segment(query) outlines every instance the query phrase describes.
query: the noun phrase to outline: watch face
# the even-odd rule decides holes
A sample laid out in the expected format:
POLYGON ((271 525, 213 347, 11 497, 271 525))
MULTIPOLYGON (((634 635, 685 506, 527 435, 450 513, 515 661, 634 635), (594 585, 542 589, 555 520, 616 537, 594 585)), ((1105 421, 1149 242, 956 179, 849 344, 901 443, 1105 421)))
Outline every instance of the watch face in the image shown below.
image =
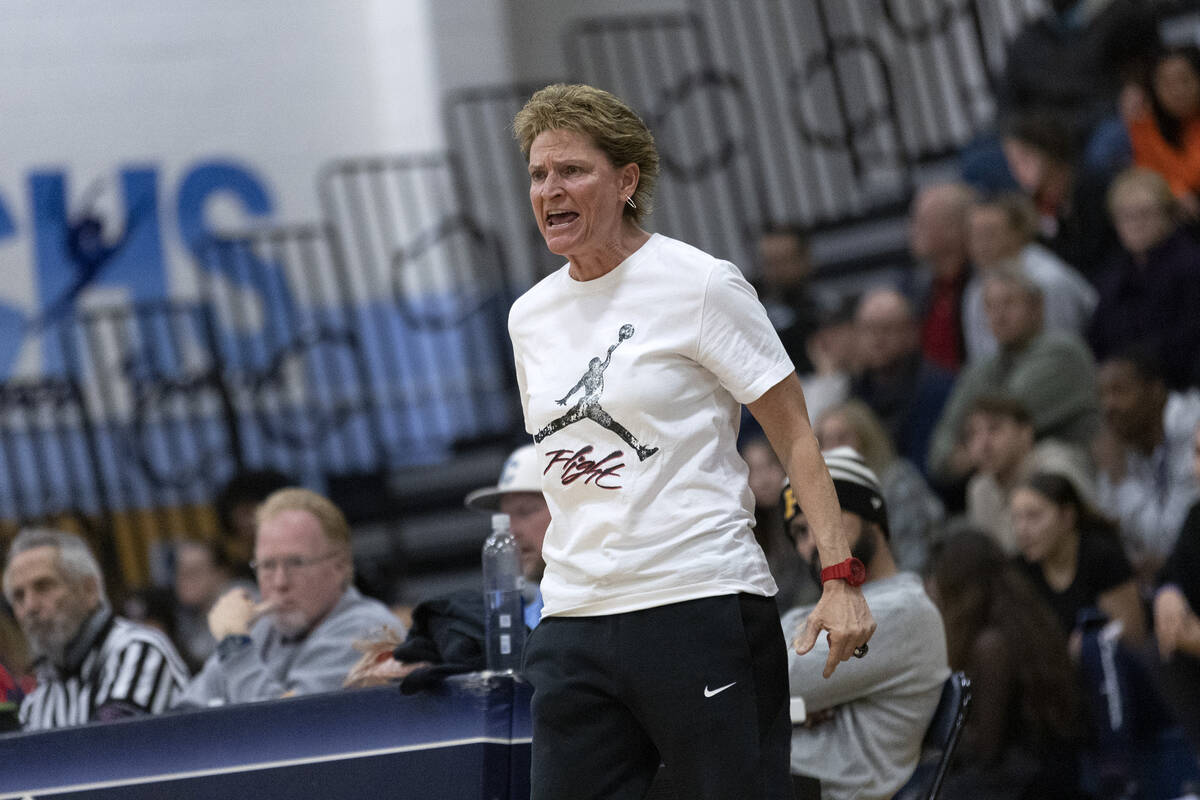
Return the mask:
POLYGON ((852 558, 849 562, 850 572, 850 576, 849 581, 851 585, 856 586, 861 585, 865 580, 865 568, 861 561, 856 558, 852 558))

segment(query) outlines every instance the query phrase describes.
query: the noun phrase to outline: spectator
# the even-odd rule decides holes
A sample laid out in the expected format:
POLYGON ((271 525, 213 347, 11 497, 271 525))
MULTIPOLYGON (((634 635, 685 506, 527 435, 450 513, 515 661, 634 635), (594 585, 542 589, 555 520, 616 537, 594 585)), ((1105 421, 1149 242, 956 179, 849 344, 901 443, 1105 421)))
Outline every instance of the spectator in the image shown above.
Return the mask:
POLYGON ((964 671, 971 681, 972 700, 970 713, 942 794, 947 797, 998 800, 1002 798, 1079 798, 1079 745, 1085 729, 1082 702, 1065 635, 1051 610, 990 535, 967 528, 949 536, 935 559, 930 587, 945 620, 949 668, 964 671))
MULTIPOLYGON (((927 458, 930 436, 953 385, 953 374, 929 360, 921 353, 919 328, 909 301, 897 291, 885 288, 868 291, 860 300, 855 316, 860 371, 851 384, 851 395, 861 400, 878 416, 899 454, 923 470, 927 458)), ((815 419, 820 413, 810 410, 815 419)))
MULTIPOLYGON (((1154 632, 1160 656, 1164 664, 1163 679, 1169 700, 1189 734, 1193 747, 1200 751, 1200 613, 1200 501, 1193 504, 1184 522, 1171 555, 1161 575, 1162 583, 1154 597, 1153 608, 1154 632)), ((1200 483, 1200 425, 1193 435, 1193 476, 1200 483)))
POLYGON ((968 247, 975 271, 966 288, 964 298, 964 330, 968 361, 976 361, 994 354, 998 348, 983 307, 983 277, 992 270, 1013 263, 1042 290, 1044 305, 1044 323, 1047 330, 1065 330, 1081 336, 1085 333, 1098 300, 1097 292, 1082 275, 1051 251, 1036 241, 1036 210, 1028 197, 1015 191, 975 202, 968 214, 968 247))
MULTIPOLYGON (((478 489, 468 494, 464 501, 467 507, 477 511, 507 514, 510 520, 511 530, 520 551, 522 573, 528 585, 536 591, 540 585, 545 569, 542 551, 546 530, 550 521, 550 513, 542 492, 541 471, 534 446, 526 445, 513 451, 507 459, 496 486, 478 489)), ((526 622, 531 629, 540 621, 541 607, 540 592, 534 591, 525 608, 526 622)))
MULTIPOLYGON (((215 649, 216 643, 208 629, 207 616, 215 602, 234 586, 233 570, 226 560, 224 550, 211 542, 199 539, 185 539, 178 542, 175 549, 174 600, 175 639, 185 660, 194 671, 198 671, 215 649)), ((239 581, 245 588, 255 590, 254 583, 239 581)))
POLYGON ((1145 615, 1132 568, 1121 549, 1115 527, 1083 503, 1069 479, 1052 473, 1035 473, 1012 494, 1012 514, 1022 557, 1019 563, 1040 593, 1048 600, 1065 632, 1070 632, 1072 652, 1078 657, 1084 701, 1090 709, 1094 742, 1089 753, 1098 798, 1131 798, 1131 787, 1141 781, 1145 797, 1176 797, 1183 793, 1183 783, 1200 777, 1193 754, 1184 753, 1183 733, 1138 654, 1145 638, 1145 615))
POLYGON ((1099 371, 1100 399, 1105 427, 1098 443, 1098 473, 1097 498, 1101 509, 1120 522, 1123 543, 1144 585, 1149 585, 1171 551, 1188 509, 1199 495, 1192 473, 1192 434, 1200 417, 1200 393, 1192 391, 1185 394, 1168 392, 1161 370, 1152 358, 1137 350, 1128 350, 1105 361, 1099 371))
POLYGON ((1168 48, 1158 55, 1150 73, 1149 92, 1136 94, 1139 100, 1128 109, 1126 122, 1132 144, 1134 165, 1152 170, 1165 178, 1176 200, 1192 219, 1200 217, 1200 83, 1200 49, 1193 45, 1168 48))
POLYGON ((1022 481, 1012 493, 1010 504, 1021 564, 1027 576, 1053 609, 1065 633, 1072 632, 1081 619, 1081 612, 1097 608, 1108 620, 1119 620, 1122 625, 1122 640, 1137 648, 1145 634, 1145 620, 1132 567, 1122 551, 1115 526, 1093 511, 1080 496, 1071 480, 1057 473, 1039 472, 1022 481))
MULTIPOLYGON (((842 524, 853 554, 865 567, 863 590, 879 626, 867 655, 844 664, 834 676, 825 680, 818 675, 829 644, 823 638, 803 657, 789 651, 790 694, 803 699, 807 714, 804 726, 794 728, 791 754, 793 774, 804 776, 805 791, 817 780, 823 800, 889 798, 910 778, 918 759, 922 738, 937 706, 944 681, 949 676, 942 619, 916 574, 899 571, 890 550, 888 514, 877 478, 853 449, 843 446, 824 453, 842 510, 842 524)), ((801 557, 819 581, 822 568, 804 515, 788 485, 783 494, 785 520, 801 557)), ((792 610, 783 620, 785 631, 798 630, 812 608, 804 607, 792 610)))
POLYGON ((231 565, 237 577, 253 581, 255 577, 247 565, 252 557, 255 537, 255 513, 258 506, 270 495, 276 491, 294 485, 294 481, 277 471, 270 469, 240 471, 235 474, 221 487, 214 501, 222 538, 221 543, 226 561, 231 565))
POLYGON ((779 589, 775 597, 781 614, 799 605, 815 603, 819 595, 818 586, 811 581, 807 572, 801 566, 795 556, 794 547, 784 531, 782 512, 778 502, 779 488, 786 478, 786 473, 765 436, 758 436, 742 444, 740 451, 749 468, 749 483, 755 501, 755 520, 754 535, 767 558, 768 565, 779 589))
MULTIPOLYGON (((385 638, 362 644, 363 657, 346 678, 346 686, 363 687, 403 679, 422 668, 444 665, 447 672, 485 669, 484 614, 481 589, 473 589, 455 593, 419 604, 414 611, 414 625, 406 641, 400 642, 385 638)), ((511 530, 520 551, 522 571, 527 582, 525 624, 532 629, 540 622, 541 607, 540 584, 545 568, 541 553, 550 515, 541 487, 541 473, 534 445, 526 445, 512 452, 503 466, 496 486, 478 489, 466 495, 466 505, 474 510, 507 514, 510 519, 511 530)))
POLYGON ((1017 548, 1009 507, 1010 494, 1018 483, 1038 471, 1054 471, 1071 478, 1082 497, 1091 498, 1094 492, 1091 470, 1083 451, 1049 438, 1036 443, 1032 418, 1022 401, 1008 395, 995 393, 979 395, 972 403, 965 422, 966 446, 974 473, 967 484, 967 515, 972 525, 992 536, 1006 554, 1015 555, 1017 548))
POLYGON ((246 589, 235 589, 221 596, 208 615, 209 629, 218 647, 185 692, 183 705, 205 706, 254 701, 331 690, 340 687, 347 672, 358 658, 352 643, 399 622, 381 602, 365 598, 352 586, 353 570, 350 549, 350 530, 342 512, 327 499, 306 489, 288 488, 272 493, 255 512, 254 566, 263 602, 256 604, 246 589))
POLYGON ((40 730, 161 712, 171 704, 186 683, 187 669, 169 641, 161 632, 112 615, 100 567, 85 542, 74 534, 44 529, 26 529, 11 544, 3 579, 4 593, 30 646, 38 678, 37 687, 24 698, 19 715, 24 730, 40 730))
POLYGON ((1003 140, 1005 155, 1018 185, 1032 200, 1037 211, 1038 239, 1063 260, 1091 279, 1116 241, 1104 208, 1104 193, 1110 177, 1081 172, 1077 165, 1077 153, 1068 131, 1057 117, 1049 114, 1015 118, 1007 127, 1003 140))
POLYGON ((845 446, 861 454, 865 464, 879 477, 882 498, 888 510, 890 548, 899 569, 923 575, 927 564, 930 536, 935 526, 941 523, 945 515, 945 508, 913 463, 898 456, 886 431, 878 418, 864 402, 852 399, 831 408, 817 418, 814 429, 823 451, 845 446))
MULTIPOLYGON (((826 408, 846 398, 850 392, 851 376, 858 368, 858 334, 854 320, 855 299, 847 296, 830 308, 823 311, 817 328, 807 341, 807 352, 814 371, 800 375, 810 419, 815 418, 826 408)), ((749 420, 754 418, 747 413, 749 420)))
POLYGON ((1032 416, 1036 437, 1055 437, 1075 446, 1088 447, 1098 426, 1096 375, 1093 358, 1080 338, 1061 331, 1043 331, 1041 290, 1022 274, 1011 270, 990 273, 984 287, 985 309, 1000 350, 995 356, 967 367, 958 378, 932 437, 929 457, 931 474, 945 481, 964 478, 971 467, 962 428, 968 410, 977 395, 1000 391, 1021 398, 1032 416))
POLYGON ((810 279, 813 270, 807 236, 799 227, 769 227, 759 239, 760 277, 755 287, 771 322, 799 374, 810 373, 814 369, 807 352, 807 341, 816 330, 819 322, 818 307, 811 294, 810 279))
POLYGON ((1121 245, 1112 255, 1097 280, 1100 300, 1087 337, 1098 360, 1102 361, 1125 347, 1139 346, 1151 352, 1162 363, 1168 388, 1177 389, 1200 385, 1200 276, 1200 244, 1186 231, 1179 228, 1173 214, 1174 200, 1164 179, 1154 172, 1138 168, 1121 173, 1114 181, 1108 195, 1109 207, 1121 245))
POLYGON ((1065 122, 1074 147, 1081 153, 1083 170, 1101 175, 1110 174, 1129 160, 1129 142, 1117 113, 1117 97, 1124 82, 1143 73, 1159 40, 1151 12, 1138 0, 1113 0, 1104 3, 1091 0, 1050 0, 1050 12, 1022 27, 1007 49, 1004 72, 997 89, 998 115, 1002 122, 1029 115, 1053 115, 1065 122))
POLYGON ((962 324, 962 299, 968 276, 968 262, 966 246, 966 212, 973 199, 973 192, 967 185, 958 183, 938 183, 919 190, 913 200, 909 220, 909 249, 916 262, 928 271, 927 285, 920 288, 922 315, 920 326, 920 347, 926 358, 945 369, 955 372, 963 362, 965 355, 962 324))

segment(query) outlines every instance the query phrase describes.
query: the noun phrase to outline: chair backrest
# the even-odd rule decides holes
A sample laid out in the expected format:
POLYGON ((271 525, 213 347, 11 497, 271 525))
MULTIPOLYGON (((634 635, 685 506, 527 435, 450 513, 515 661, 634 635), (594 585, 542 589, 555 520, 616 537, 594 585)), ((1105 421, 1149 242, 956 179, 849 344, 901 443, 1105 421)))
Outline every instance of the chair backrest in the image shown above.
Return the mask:
POLYGON ((964 726, 971 697, 971 682, 962 671, 951 674, 944 685, 940 700, 925 734, 919 760, 912 776, 892 800, 933 800, 937 797, 950 761, 964 726))

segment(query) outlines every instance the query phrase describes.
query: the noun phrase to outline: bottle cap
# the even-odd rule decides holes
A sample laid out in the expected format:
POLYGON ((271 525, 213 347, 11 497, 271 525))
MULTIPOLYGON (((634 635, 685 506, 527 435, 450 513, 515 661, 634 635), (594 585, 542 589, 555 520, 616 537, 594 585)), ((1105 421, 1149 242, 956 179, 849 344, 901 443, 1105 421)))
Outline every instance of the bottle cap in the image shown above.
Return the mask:
POLYGON ((497 513, 492 515, 492 531, 506 531, 510 529, 510 518, 508 514, 497 513))

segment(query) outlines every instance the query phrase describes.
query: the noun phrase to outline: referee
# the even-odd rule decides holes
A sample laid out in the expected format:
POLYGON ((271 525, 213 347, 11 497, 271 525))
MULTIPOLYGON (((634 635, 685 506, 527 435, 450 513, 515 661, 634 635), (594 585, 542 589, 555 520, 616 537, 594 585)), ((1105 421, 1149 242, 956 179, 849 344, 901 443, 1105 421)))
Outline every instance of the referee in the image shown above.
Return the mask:
POLYGON ((18 715, 24 730, 42 730, 159 712, 169 707, 187 680, 186 667, 170 641, 157 630, 112 615, 99 565, 83 540, 74 534, 54 530, 28 529, 17 535, 10 548, 3 577, 3 591, 28 642, 37 675, 38 687, 24 699, 18 715))

